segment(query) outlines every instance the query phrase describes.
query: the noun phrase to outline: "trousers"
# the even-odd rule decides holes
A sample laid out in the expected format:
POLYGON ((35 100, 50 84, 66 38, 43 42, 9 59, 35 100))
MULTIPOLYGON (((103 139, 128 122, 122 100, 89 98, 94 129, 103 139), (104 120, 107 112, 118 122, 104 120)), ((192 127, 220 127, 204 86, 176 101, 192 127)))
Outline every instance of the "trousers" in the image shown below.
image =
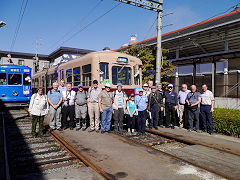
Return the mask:
POLYGON ((150 128, 155 127, 156 127, 158 126, 158 122, 159 108, 158 104, 154 104, 150 109, 151 113, 151 117, 152 116, 150 120, 149 126, 150 128))
POLYGON ((201 105, 200 108, 200 110, 203 122, 203 130, 207 132, 207 121, 208 119, 209 133, 213 133, 213 127, 212 116, 212 112, 210 112, 211 110, 211 105, 201 105))
POLYGON ((172 123, 172 126, 175 126, 176 124, 176 111, 174 107, 176 105, 170 104, 166 104, 166 110, 165 108, 166 112, 166 127, 169 127, 170 123, 170 119, 172 123))
POLYGON ((141 133, 145 133, 146 125, 146 110, 142 111, 138 111, 138 131, 141 133))
POLYGON ((199 130, 199 109, 198 109, 195 111, 193 111, 189 109, 188 111, 189 115, 189 129, 192 130, 193 128, 193 116, 194 116, 196 123, 195 122, 196 130, 199 130))
POLYGON ((121 133, 123 130, 123 124, 124 112, 123 108, 119 108, 116 110, 114 110, 113 118, 114 120, 114 131, 119 131, 121 133))
POLYGON ((88 106, 88 111, 90 119, 90 129, 92 130, 96 129, 94 130, 99 130, 100 118, 100 113, 98 103, 89 103, 88 106))
POLYGON ((130 117, 130 115, 127 115, 127 128, 133 129, 137 129, 135 127, 135 121, 136 119, 134 114, 133 117, 130 117))
POLYGON ((180 126, 187 128, 188 128, 189 124, 188 123, 188 112, 187 105, 179 104, 179 122, 180 126))
POLYGON ((102 131, 109 131, 110 129, 111 124, 112 112, 112 108, 108 108, 110 109, 104 110, 103 111, 101 115, 101 127, 102 131))
POLYGON ((74 105, 70 105, 72 106, 63 106, 62 112, 63 120, 63 127, 74 127, 74 120, 75 110, 74 105), (70 121, 67 120, 67 118, 69 115, 70 121))
POLYGON ((57 128, 57 129, 61 128, 62 123, 61 122, 60 114, 61 112, 61 108, 60 106, 56 109, 51 106, 50 106, 49 110, 50 114, 50 128, 54 129, 57 128))
POLYGON ((32 115, 32 135, 36 135, 36 126, 38 121, 39 123, 39 130, 38 134, 41 135, 43 134, 43 125, 44 117, 46 116, 40 116, 32 115))
POLYGON ((78 128, 82 128, 80 127, 86 128, 86 123, 87 109, 87 105, 85 104, 86 105, 78 106, 80 105, 75 105, 75 111, 76 123, 76 127, 78 128))

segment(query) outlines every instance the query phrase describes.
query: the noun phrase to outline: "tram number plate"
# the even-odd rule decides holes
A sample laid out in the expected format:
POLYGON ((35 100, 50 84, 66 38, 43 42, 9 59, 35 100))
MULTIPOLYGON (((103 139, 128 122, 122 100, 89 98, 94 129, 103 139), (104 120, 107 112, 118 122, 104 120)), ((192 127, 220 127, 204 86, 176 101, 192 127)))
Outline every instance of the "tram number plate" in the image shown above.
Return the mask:
POLYGON ((116 61, 121 62, 128 62, 128 59, 123 57, 118 57, 118 60, 116 61))

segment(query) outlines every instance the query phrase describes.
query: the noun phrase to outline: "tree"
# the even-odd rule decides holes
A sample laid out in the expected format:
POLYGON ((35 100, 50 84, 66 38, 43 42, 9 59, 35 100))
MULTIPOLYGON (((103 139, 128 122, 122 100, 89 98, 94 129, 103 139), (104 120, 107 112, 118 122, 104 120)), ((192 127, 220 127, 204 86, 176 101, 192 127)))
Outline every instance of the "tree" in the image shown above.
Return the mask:
MULTIPOLYGON (((143 44, 132 44, 131 47, 122 52, 139 58, 142 62, 143 65, 142 68, 143 83, 147 83, 147 81, 152 80, 154 81, 156 72, 156 49, 153 49, 143 44)), ((169 59, 168 61, 166 56, 163 56, 163 58, 161 72, 163 82, 161 83, 166 84, 168 83, 164 81, 167 78, 165 77, 174 76, 174 72, 176 68, 176 66, 172 65, 172 63, 169 59)), ((167 54, 167 50, 163 49, 163 54, 167 54)))

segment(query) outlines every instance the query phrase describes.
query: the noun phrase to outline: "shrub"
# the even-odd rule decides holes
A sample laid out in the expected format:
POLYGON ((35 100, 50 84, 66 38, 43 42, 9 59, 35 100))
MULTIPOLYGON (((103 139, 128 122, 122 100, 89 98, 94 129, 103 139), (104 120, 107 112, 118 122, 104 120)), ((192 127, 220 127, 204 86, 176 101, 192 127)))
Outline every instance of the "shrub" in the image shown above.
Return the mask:
POLYGON ((213 125, 214 131, 218 133, 222 133, 228 135, 236 136, 240 137, 240 112, 239 110, 227 109, 219 108, 215 108, 213 114, 213 125))

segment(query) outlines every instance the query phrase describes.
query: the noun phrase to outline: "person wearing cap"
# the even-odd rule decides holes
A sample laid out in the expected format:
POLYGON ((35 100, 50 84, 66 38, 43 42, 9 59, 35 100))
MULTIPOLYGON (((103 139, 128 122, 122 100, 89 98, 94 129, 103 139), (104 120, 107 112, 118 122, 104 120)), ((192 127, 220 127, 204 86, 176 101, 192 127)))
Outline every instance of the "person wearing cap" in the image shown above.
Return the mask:
POLYGON ((55 82, 53 84, 53 89, 50 90, 47 95, 48 99, 48 102, 50 106, 49 110, 50 112, 50 123, 49 125, 51 129, 49 130, 51 131, 56 129, 60 131, 62 130, 61 127, 62 125, 60 116, 61 110, 62 98, 62 94, 60 90, 58 90, 58 84, 59 83, 55 82))
MULTIPOLYGON (((164 111, 164 107, 160 109, 159 114, 159 125, 162 129, 164 126, 163 125, 164 111)), ((157 89, 156 92, 160 94, 161 98, 164 99, 164 90, 162 88, 162 84, 158 83, 157 85, 157 89)), ((163 103, 164 105, 164 102, 163 103)))
POLYGON ((99 81, 95 80, 93 82, 93 87, 91 87, 88 89, 88 93, 87 98, 88 96, 87 102, 88 106, 88 110, 90 121, 90 128, 89 132, 92 132, 96 130, 96 132, 99 132, 100 118, 100 113, 98 103, 98 97, 102 89, 98 87, 98 82, 99 81))
POLYGON ((31 118, 32 116, 32 136, 35 137, 36 137, 36 128, 37 122, 39 122, 39 126, 38 135, 41 137, 43 134, 43 127, 44 129, 43 123, 45 115, 49 114, 48 113, 49 107, 47 100, 47 96, 43 94, 43 88, 38 88, 37 93, 36 93, 31 96, 31 98, 28 111, 30 116, 31 118))
POLYGON ((81 84, 78 85, 78 90, 75 96, 75 110, 76 126, 76 131, 80 130, 82 127, 82 131, 85 131, 86 129, 86 124, 87 108, 87 95, 86 91, 83 90, 83 85, 81 84))
POLYGON ((148 88, 148 84, 145 83, 143 86, 143 94, 148 97, 151 92, 150 92, 148 88))
POLYGON ((135 98, 135 102, 137 107, 138 115, 138 133, 139 135, 143 135, 145 134, 146 124, 146 118, 147 114, 146 111, 148 104, 148 100, 147 96, 143 94, 143 89, 139 89, 139 93, 135 98))
POLYGON ((102 134, 106 132, 110 132, 111 121, 112 115, 112 104, 114 100, 112 92, 110 92, 111 85, 108 83, 105 84, 105 89, 102 91, 101 92, 98 97, 99 101, 98 100, 99 109, 101 113, 101 132, 102 134))
POLYGON ((169 128, 170 122, 170 118, 172 124, 171 128, 174 129, 176 124, 176 111, 178 107, 178 98, 177 94, 173 89, 173 85, 171 84, 168 85, 168 89, 169 90, 165 91, 164 95, 165 101, 164 99, 165 104, 166 118, 166 128, 169 128))
POLYGON ((135 127, 136 115, 137 109, 136 104, 134 100, 135 99, 135 95, 131 93, 130 98, 127 102, 126 105, 127 109, 126 107, 127 122, 127 126, 128 130, 127 135, 136 135, 135 127))
POLYGON ((67 90, 62 92, 63 96, 63 100, 64 102, 62 111, 63 127, 64 130, 70 127, 70 130, 73 130, 74 126, 74 122, 75 108, 75 96, 76 92, 72 90, 72 85, 71 83, 67 83, 66 86, 67 90), (69 115, 70 120, 68 121, 67 119, 69 115))
POLYGON ((117 90, 113 92, 114 102, 112 107, 113 109, 114 128, 114 131, 117 133, 122 134, 123 132, 123 120, 126 108, 126 95, 124 91, 122 89, 122 85, 121 83, 117 83, 117 90))
POLYGON ((157 125, 158 127, 158 120, 159 110, 162 110, 163 112, 163 99, 159 92, 156 91, 156 87, 154 86, 152 86, 151 91, 152 91, 149 96, 148 99, 148 110, 151 114, 151 116, 149 124, 149 128, 152 129, 153 127, 157 130, 158 129, 157 125))

